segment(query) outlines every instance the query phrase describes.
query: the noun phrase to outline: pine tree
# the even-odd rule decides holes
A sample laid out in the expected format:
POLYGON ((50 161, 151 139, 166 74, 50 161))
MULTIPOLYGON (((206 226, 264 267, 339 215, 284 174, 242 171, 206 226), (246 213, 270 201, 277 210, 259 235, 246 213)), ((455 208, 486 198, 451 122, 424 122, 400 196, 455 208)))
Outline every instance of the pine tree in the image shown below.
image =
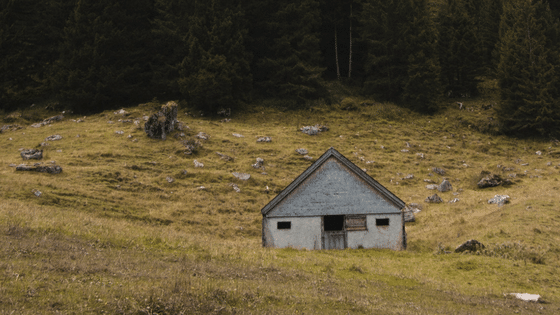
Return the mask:
POLYGON ((60 31, 57 18, 64 20, 64 13, 60 14, 52 1, 23 0, 19 1, 0 1, 0 55, 2 59, 0 63, 0 101, 1 107, 15 106, 24 101, 31 102, 46 92, 49 67, 58 56, 58 38, 60 31))
POLYGON ((525 135, 557 136, 560 129, 558 125, 560 118, 560 105, 558 101, 558 75, 554 69, 558 64, 558 55, 554 49, 557 44, 547 39, 546 34, 553 36, 557 31, 557 26, 546 5, 541 1, 530 2, 523 0, 512 0, 504 3, 504 9, 500 31, 500 62, 498 66, 498 75, 501 101, 499 110, 504 132, 525 135))
POLYGON ((482 60, 483 52, 478 35, 478 19, 470 15, 477 13, 477 9, 472 2, 470 6, 465 5, 464 0, 448 0, 439 16, 439 58, 441 66, 442 80, 443 86, 447 95, 475 95, 478 81, 476 77, 482 73, 482 60))
POLYGON ((440 68, 437 56, 437 31, 431 17, 426 1, 396 0, 383 1, 379 0, 371 0, 363 3, 363 10, 359 19, 362 25, 361 34, 361 41, 367 44, 368 50, 365 63, 366 75, 363 88, 365 94, 371 94, 384 100, 404 102, 415 110, 431 112, 435 110, 438 96, 440 68))
POLYGON ((179 66, 179 78, 178 83, 181 93, 195 106, 205 111, 215 113, 220 107, 229 108, 235 107, 241 102, 249 100, 252 87, 252 82, 250 70, 250 54, 245 50, 244 39, 247 33, 244 23, 243 13, 240 6, 230 1, 213 0, 208 2, 194 2, 189 22, 189 30, 185 42, 187 53, 179 66))
POLYGON ((293 0, 285 0, 273 2, 263 2, 270 6, 266 10, 271 13, 269 20, 265 25, 268 39, 259 44, 268 46, 258 54, 259 59, 256 64, 259 80, 259 86, 266 95, 280 98, 289 99, 297 103, 302 103, 308 99, 319 97, 324 94, 321 77, 325 68, 321 67, 321 53, 319 43, 319 29, 321 25, 319 3, 314 0, 297 1, 293 0))
POLYGON ((76 111, 97 111, 109 108, 114 104, 138 100, 149 97, 150 69, 150 21, 153 11, 152 2, 148 0, 130 0, 117 2, 106 0, 78 0, 65 28, 61 48, 61 56, 54 68, 55 76, 52 85, 53 90, 76 111))

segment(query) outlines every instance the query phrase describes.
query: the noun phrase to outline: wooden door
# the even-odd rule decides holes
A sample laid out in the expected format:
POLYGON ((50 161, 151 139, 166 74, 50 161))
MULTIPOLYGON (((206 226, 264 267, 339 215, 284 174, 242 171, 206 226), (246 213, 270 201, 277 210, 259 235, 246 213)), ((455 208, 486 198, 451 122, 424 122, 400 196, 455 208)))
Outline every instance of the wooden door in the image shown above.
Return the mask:
POLYGON ((325 231, 324 234, 324 249, 345 249, 346 237, 346 232, 344 231, 325 231))

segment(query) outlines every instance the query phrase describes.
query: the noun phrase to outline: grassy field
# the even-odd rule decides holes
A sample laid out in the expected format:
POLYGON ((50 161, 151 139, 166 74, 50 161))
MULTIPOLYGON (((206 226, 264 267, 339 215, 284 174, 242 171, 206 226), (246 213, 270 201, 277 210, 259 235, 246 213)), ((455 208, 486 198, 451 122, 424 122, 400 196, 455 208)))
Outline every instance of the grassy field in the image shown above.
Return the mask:
POLYGON ((532 313, 555 314, 560 312, 560 220, 558 208, 560 149, 555 141, 508 138, 497 133, 497 118, 493 109, 483 109, 496 102, 490 98, 446 100, 448 107, 434 116, 420 115, 393 105, 355 97, 339 86, 335 92, 339 104, 329 106, 318 103, 297 111, 284 111, 264 106, 223 118, 208 118, 186 107, 180 109, 178 119, 186 126, 183 137, 168 136, 166 141, 149 139, 132 121, 155 112, 164 102, 154 102, 126 108, 127 117, 111 111, 85 117, 65 114, 65 120, 35 129, 29 125, 59 113, 45 111, 43 104, 15 113, 0 113, 4 124, 19 124, 25 128, 0 133, 0 314, 25 314, 48 313, 173 314, 213 313, 220 314, 371 313, 388 314, 487 314, 532 313), (303 146, 315 160, 332 146, 407 203, 418 203, 424 206, 414 223, 407 223, 408 245, 407 251, 371 250, 315 251, 261 248, 261 208, 311 164, 294 150, 303 146), (64 171, 57 175, 17 171, 10 164, 21 164, 20 149, 37 148, 50 134, 64 137, 45 146, 43 163, 60 165, 64 171), (423 200, 436 192, 426 189, 426 178, 438 184, 445 177, 453 184, 453 192, 437 193, 446 201, 441 204, 426 204, 423 200), (489 171, 513 180, 511 186, 480 189, 476 185, 482 171, 489 171), (465 254, 445 253, 473 237, 487 246, 483 252, 465 254), (185 155, 182 140, 194 138, 200 131, 211 135, 195 155, 185 155), (313 137, 298 131, 303 125, 326 124, 330 130, 313 137), (543 303, 522 302, 507 294, 512 292, 541 294, 543 303), (486 201, 498 194, 508 194, 512 202, 500 207, 486 201), (231 172, 251 173, 249 181, 238 181, 231 172), (264 158, 264 172, 252 167, 258 157, 264 158), (256 143, 257 136, 272 136, 271 143, 256 143), (434 174, 433 167, 446 169, 446 176, 434 174), (233 162, 222 160, 216 151, 234 158, 233 162), (204 168, 194 168, 194 159, 204 164, 204 168), (242 192, 236 193, 231 184, 237 184, 242 192), (456 204, 446 202, 458 197, 456 204), (402 179, 412 173, 413 179, 402 179))

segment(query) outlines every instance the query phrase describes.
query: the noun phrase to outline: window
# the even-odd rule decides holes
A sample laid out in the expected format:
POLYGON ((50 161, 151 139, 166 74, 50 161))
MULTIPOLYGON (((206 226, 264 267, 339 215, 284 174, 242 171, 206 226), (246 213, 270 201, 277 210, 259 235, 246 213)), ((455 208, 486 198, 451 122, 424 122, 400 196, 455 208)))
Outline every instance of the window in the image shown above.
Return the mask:
POLYGON ((346 217, 346 230, 351 231, 367 231, 367 224, 366 215, 349 215, 347 216, 346 217))
POLYGON ((291 221, 280 221, 278 222, 277 223, 277 229, 291 229, 291 221))
POLYGON ((376 219, 376 226, 389 226, 389 220, 388 218, 385 218, 381 219, 376 219))

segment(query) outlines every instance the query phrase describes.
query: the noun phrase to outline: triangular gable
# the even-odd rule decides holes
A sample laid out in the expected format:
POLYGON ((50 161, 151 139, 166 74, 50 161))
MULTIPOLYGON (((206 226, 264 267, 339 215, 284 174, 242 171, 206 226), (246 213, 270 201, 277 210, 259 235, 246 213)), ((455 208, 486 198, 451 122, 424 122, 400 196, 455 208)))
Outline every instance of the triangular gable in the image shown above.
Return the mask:
POLYGON ((406 204, 333 148, 330 148, 313 164, 290 184, 261 210, 263 216, 307 216, 341 214, 395 213, 399 213, 406 204))

